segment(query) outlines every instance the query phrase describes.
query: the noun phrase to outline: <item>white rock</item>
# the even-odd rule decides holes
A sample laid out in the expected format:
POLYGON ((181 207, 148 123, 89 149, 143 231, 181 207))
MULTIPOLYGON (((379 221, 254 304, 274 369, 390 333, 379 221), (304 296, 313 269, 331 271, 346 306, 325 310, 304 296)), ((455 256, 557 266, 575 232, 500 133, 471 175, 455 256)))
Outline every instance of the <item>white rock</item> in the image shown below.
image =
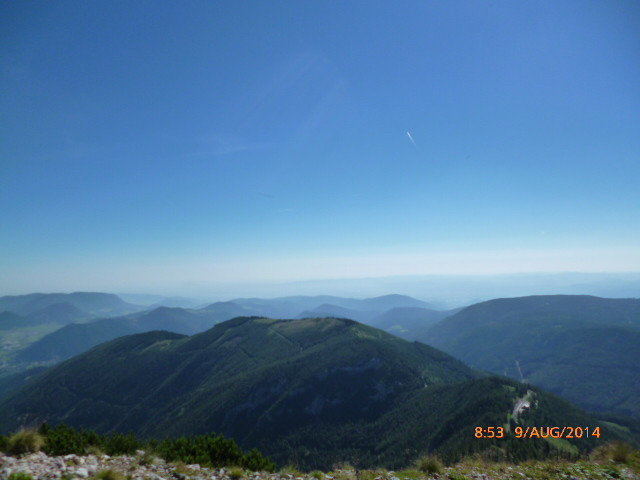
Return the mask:
POLYGON ((75 474, 80 477, 83 478, 87 478, 89 475, 89 473, 87 469, 83 467, 76 469, 75 474))

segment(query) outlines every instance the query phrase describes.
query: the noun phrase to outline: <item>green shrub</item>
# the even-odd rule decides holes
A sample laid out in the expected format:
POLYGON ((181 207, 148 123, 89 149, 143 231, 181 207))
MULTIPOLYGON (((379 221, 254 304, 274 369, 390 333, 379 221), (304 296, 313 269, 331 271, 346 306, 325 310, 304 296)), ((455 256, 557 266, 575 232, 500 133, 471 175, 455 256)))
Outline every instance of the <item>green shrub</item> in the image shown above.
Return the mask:
POLYGON ((164 440, 157 445, 156 450, 159 456, 170 462, 179 460, 189 464, 197 463, 201 465, 216 467, 237 466, 253 471, 267 471, 271 472, 275 470, 275 464, 255 449, 245 455, 233 439, 227 439, 222 435, 209 434, 192 437, 183 437, 164 440))
POLYGON ((239 480, 245 477, 245 473, 244 472, 241 468, 237 467, 232 467, 230 470, 229 475, 232 480, 239 480))
POLYGON ((324 480, 325 475, 324 474, 324 473, 318 470, 315 470, 310 473, 310 476, 318 480, 324 480))
POLYGON ((443 471, 443 465, 437 457, 433 455, 426 455, 419 458, 417 462, 417 466, 418 470, 424 473, 431 474, 441 474, 443 471))
POLYGON ((139 441, 133 433, 130 433, 126 435, 122 434, 116 432, 107 437, 105 443, 105 450, 107 454, 112 456, 117 455, 130 455, 134 454, 136 450, 142 449, 144 445, 139 441))
POLYGON ((255 448, 245 454, 234 440, 226 438, 222 435, 210 434, 191 437, 169 438, 162 441, 152 440, 145 443, 141 441, 132 433, 126 435, 116 432, 107 436, 98 434, 93 431, 77 430, 62 423, 53 428, 44 422, 38 430, 22 430, 8 438, 0 436, 0 451, 17 454, 37 451, 41 449, 50 456, 61 456, 70 454, 81 455, 89 454, 99 456, 106 454, 111 455, 132 455, 138 450, 151 451, 155 454, 147 453, 135 459, 141 466, 154 464, 155 456, 163 458, 168 462, 180 461, 189 464, 195 463, 216 468, 234 466, 247 470, 274 472, 277 466, 255 448))
POLYGON ((27 453, 31 453, 38 452, 44 444, 44 438, 34 429, 22 429, 9 437, 7 449, 8 453, 19 455, 27 453))
POLYGON ((24 472, 13 472, 8 476, 8 480, 32 480, 32 475, 28 473, 24 472))
POLYGON ((92 478, 96 480, 125 480, 125 477, 120 473, 110 469, 102 470, 96 473, 92 478))
POLYGON ((633 450, 629 444, 621 442, 615 442, 611 448, 611 458, 614 462, 619 463, 627 463, 633 450))
POLYGON ((273 461, 272 463, 269 458, 262 455, 258 450, 254 448, 246 454, 243 457, 241 464, 247 470, 256 472, 261 471, 274 472, 276 469, 276 465, 273 461))

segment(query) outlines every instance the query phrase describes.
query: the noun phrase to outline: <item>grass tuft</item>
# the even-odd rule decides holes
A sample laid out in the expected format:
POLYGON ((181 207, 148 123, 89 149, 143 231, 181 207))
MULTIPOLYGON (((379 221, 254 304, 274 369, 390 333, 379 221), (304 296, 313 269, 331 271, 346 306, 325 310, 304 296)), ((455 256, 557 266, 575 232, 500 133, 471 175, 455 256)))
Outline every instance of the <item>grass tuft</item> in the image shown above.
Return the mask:
POLYGON ((85 450, 86 455, 91 455, 99 457, 103 456, 106 453, 98 447, 94 445, 89 445, 85 450))
POLYGON ((8 480, 32 480, 32 475, 28 473, 24 472, 13 472, 8 476, 8 480))
POLYGON ((291 475, 294 477, 299 477, 303 476, 303 475, 297 467, 293 465, 288 465, 281 469, 280 473, 286 475, 291 475))
POLYGON ((92 478, 95 480, 125 480, 125 477, 120 473, 110 469, 102 470, 96 473, 92 478))
POLYGON ((8 440, 8 453, 16 455, 38 452, 44 444, 44 439, 42 435, 38 433, 38 431, 34 429, 22 429, 11 435, 8 440))
POLYGON ((423 473, 432 474, 439 474, 443 473, 443 465, 437 457, 433 455, 426 455, 419 458, 417 462, 417 469, 423 473))
POLYGON ((629 444, 622 442, 611 442, 594 449, 590 456, 592 460, 599 462, 607 462, 612 461, 616 463, 629 463, 634 452, 634 449, 629 444))
POLYGON ((139 455, 138 461, 139 465, 146 466, 154 465, 157 461, 156 457, 152 454, 148 452, 147 452, 140 456, 139 455))

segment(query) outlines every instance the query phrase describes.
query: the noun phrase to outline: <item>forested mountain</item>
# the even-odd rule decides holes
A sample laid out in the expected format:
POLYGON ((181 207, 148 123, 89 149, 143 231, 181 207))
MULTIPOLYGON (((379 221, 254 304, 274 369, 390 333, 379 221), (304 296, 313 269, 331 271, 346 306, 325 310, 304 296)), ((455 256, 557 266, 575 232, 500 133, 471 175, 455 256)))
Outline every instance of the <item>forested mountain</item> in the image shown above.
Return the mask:
MULTIPOLYGON (((336 461, 350 461, 361 466, 404 466, 424 452, 435 449, 451 458, 470 452, 493 448, 512 458, 536 457, 554 451, 574 452, 594 447, 596 438, 565 441, 499 439, 478 439, 473 435, 477 426, 513 429, 517 425, 511 416, 518 397, 531 400, 531 408, 516 420, 523 425, 582 425, 596 428, 597 422, 572 406, 539 390, 527 393, 527 387, 506 379, 490 378, 442 352, 417 342, 411 343, 365 325, 342 319, 276 320, 244 317, 230 320, 192 337, 158 331, 122 337, 102 345, 35 376, 0 404, 0 427, 3 432, 44 419, 53 424, 63 422, 104 432, 132 430, 143 436, 187 435, 217 431, 234 438, 245 448, 257 447, 280 463, 293 462, 305 468, 329 468, 336 461)), ((616 435, 602 427, 608 439, 616 435)))
POLYGON ((28 364, 41 362, 45 363, 58 362, 72 357, 104 342, 126 335, 140 332, 132 321, 121 318, 109 318, 88 323, 67 325, 62 328, 51 333, 20 351, 15 358, 16 362, 28 364))
POLYGON ((432 327, 420 340, 442 349, 474 367, 519 379, 523 378, 533 384, 540 386, 592 411, 616 413, 640 417, 640 340, 640 299, 609 299, 587 296, 559 296, 536 296, 493 300, 470 306, 432 327))
POLYGON ((36 311, 29 314, 29 318, 38 320, 42 323, 53 322, 63 324, 86 320, 92 318, 94 314, 80 310, 74 305, 68 302, 61 302, 59 303, 52 303, 36 311))

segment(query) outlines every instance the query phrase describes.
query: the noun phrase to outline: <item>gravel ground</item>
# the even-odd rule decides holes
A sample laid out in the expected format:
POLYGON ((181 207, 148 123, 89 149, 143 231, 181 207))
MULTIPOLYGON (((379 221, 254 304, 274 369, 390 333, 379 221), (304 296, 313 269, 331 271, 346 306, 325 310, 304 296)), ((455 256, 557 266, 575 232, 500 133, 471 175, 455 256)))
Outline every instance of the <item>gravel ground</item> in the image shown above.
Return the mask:
MULTIPOLYGON (((242 472, 238 469, 224 468, 206 468, 199 465, 170 464, 139 451, 136 456, 119 456, 115 457, 90 455, 85 456, 71 455, 52 457, 40 452, 19 457, 13 457, 0 453, 0 480, 6 480, 20 472, 30 475, 33 480, 55 479, 64 480, 78 480, 95 478, 102 472, 109 470, 120 474, 122 480, 238 480, 242 477, 246 480, 409 480, 430 479, 453 480, 535 480, 553 479, 574 480, 640 480, 640 470, 627 465, 610 463, 604 465, 591 462, 564 463, 560 462, 530 462, 519 465, 476 463, 462 463, 452 467, 444 468, 442 472, 429 475, 414 471, 391 472, 383 470, 358 471, 350 469, 338 470, 325 474, 317 472, 313 474, 291 473, 242 472)), ((102 480, 115 480, 111 477, 102 480)))

